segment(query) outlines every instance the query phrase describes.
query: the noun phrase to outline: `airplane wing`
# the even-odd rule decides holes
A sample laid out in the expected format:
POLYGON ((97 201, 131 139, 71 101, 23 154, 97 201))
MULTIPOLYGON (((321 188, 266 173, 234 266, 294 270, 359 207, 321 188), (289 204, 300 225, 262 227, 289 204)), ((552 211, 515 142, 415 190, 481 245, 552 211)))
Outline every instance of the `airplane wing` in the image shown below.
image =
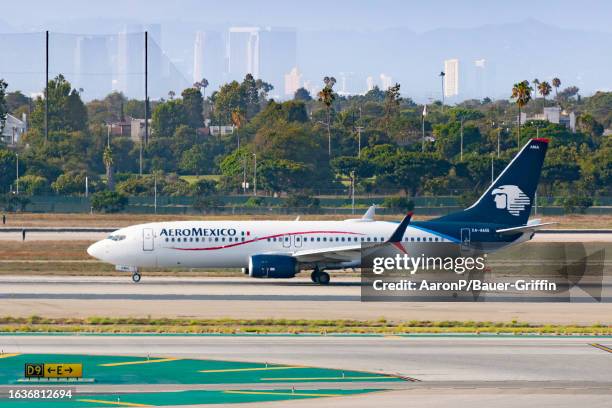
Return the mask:
POLYGON ((520 233, 534 232, 543 227, 555 224, 558 224, 555 222, 548 222, 550 223, 545 223, 529 224, 517 227, 501 229, 496 230, 497 233, 504 235, 510 235, 520 233))
MULTIPOLYGON (((298 261, 306 263, 309 262, 332 261, 348 261, 358 259, 361 255, 362 244, 357 244, 357 245, 337 247, 306 250, 297 251, 292 254, 298 261)), ((401 242, 404 234, 410 222, 413 213, 409 212, 404 218, 387 241, 378 245, 383 245, 389 243, 396 243, 401 242)))

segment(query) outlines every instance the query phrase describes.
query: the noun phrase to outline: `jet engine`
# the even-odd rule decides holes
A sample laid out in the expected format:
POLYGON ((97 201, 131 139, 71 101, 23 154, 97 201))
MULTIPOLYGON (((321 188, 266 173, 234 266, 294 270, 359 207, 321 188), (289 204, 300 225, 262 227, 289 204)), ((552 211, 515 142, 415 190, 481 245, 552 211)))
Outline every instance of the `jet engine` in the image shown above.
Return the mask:
POLYGON ((249 258, 249 276, 256 278, 292 278, 299 272, 297 259, 293 257, 285 255, 254 255, 249 258))

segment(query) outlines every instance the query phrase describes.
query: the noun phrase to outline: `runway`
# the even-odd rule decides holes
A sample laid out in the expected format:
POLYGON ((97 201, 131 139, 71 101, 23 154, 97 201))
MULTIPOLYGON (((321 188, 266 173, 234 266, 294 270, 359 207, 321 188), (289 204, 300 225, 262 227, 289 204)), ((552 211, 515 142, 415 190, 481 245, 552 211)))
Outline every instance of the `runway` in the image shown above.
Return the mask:
POLYGON ((314 285, 307 277, 287 280, 259 280, 248 278, 194 278, 146 277, 138 284, 133 284, 126 273, 125 277, 86 277, 0 276, 0 309, 13 316, 80 317, 100 316, 123 317, 239 318, 340 319, 373 320, 384 318, 390 321, 431 320, 519 321, 533 323, 568 324, 612 324, 612 303, 518 303, 496 302, 487 303, 453 302, 360 302, 359 278, 336 278, 333 284, 328 286, 314 285))
MULTIPOLYGON (((389 385, 394 391, 347 397, 317 400, 315 405, 323 407, 368 407, 372 406, 405 407, 407 401, 420 406, 444 406, 446 402, 461 407, 486 407, 494 400, 497 407, 517 406, 521 401, 529 406, 543 406, 568 407, 583 403, 591 407, 608 407, 612 392, 612 354, 590 344, 612 345, 611 338, 553 337, 529 337, 431 336, 391 337, 276 336, 18 336, 2 335, 0 345, 5 352, 24 353, 47 353, 104 354, 151 355, 185 358, 199 358, 242 361, 264 361, 277 364, 304 365, 349 370, 359 370, 400 375, 420 380, 389 385)), ((313 401, 292 401, 290 406, 313 406, 313 401)), ((266 403, 265 406, 288 406, 280 403, 266 403)))

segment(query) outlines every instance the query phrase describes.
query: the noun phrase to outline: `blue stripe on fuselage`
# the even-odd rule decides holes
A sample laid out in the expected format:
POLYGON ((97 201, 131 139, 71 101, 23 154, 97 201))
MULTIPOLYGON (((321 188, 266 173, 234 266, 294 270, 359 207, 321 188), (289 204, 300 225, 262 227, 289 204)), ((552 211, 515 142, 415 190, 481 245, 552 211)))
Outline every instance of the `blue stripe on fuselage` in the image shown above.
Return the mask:
MULTIPOLYGON (((456 243, 461 243, 461 240, 453 237, 449 235, 433 230, 417 225, 413 224, 409 224, 408 228, 412 228, 441 237, 442 238, 450 241, 456 243)), ((399 224, 399 222, 393 221, 388 221, 390 222, 395 224, 395 223, 399 224)))

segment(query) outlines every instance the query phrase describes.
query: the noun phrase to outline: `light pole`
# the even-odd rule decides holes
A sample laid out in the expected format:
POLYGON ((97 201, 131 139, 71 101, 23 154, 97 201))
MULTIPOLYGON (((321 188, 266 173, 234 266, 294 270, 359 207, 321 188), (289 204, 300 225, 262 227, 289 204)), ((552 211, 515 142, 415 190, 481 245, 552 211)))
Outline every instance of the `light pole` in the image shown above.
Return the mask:
POLYGON ((254 177, 253 181, 254 187, 254 196, 257 196, 257 157, 256 153, 253 153, 254 159, 254 177))
POLYGON ((107 124, 107 147, 110 148, 110 136, 111 128, 111 124, 107 124))
POLYGON ((460 150, 460 160, 463 161, 463 143, 464 139, 463 122, 464 120, 462 116, 460 119, 460 145, 461 143, 460 150))
POLYGON ((441 71, 439 75, 441 79, 442 91, 442 113, 444 113, 445 91, 444 93, 444 82, 445 72, 443 71, 441 71))
POLYGON ((153 172, 154 178, 154 213, 157 214, 157 176, 156 172, 153 172))
POLYGON ((358 133, 358 158, 360 157, 361 147, 361 133, 364 128, 365 127, 359 126, 357 126, 356 129, 358 133))
POLYGON ((352 214, 355 214, 355 175, 354 170, 351 174, 351 180, 352 198, 352 214))
POLYGON ((16 153, 16 193, 18 196, 19 192, 19 155, 20 154, 16 153))

